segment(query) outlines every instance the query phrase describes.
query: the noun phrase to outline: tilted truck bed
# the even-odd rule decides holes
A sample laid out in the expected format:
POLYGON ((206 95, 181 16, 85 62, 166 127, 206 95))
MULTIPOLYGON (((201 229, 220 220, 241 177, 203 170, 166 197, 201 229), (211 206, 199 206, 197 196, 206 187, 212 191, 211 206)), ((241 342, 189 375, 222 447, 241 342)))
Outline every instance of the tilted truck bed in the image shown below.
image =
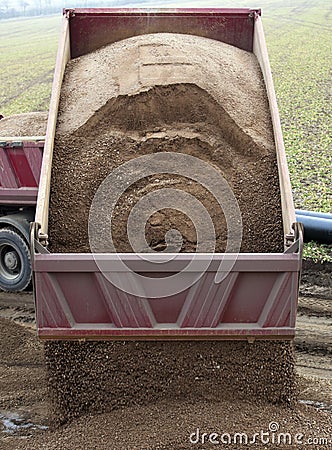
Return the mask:
POLYGON ((49 116, 35 222, 32 232, 32 253, 38 333, 41 338, 48 339, 242 339, 264 338, 285 339, 294 337, 302 245, 302 231, 296 220, 277 106, 259 10, 242 9, 183 9, 161 10, 113 9, 83 9, 65 10, 57 58, 49 116), (277 153, 285 244, 285 253, 216 254, 177 254, 171 261, 163 262, 164 255, 155 255, 147 261, 136 253, 114 254, 51 254, 46 251, 52 158, 58 107, 63 76, 68 59, 86 54, 104 45, 133 36, 158 32, 193 34, 221 41, 254 53, 259 61, 267 90, 277 153), (159 298, 149 292, 149 279, 158 276, 162 278, 180 273, 187 288, 176 294, 159 298), (121 283, 138 283, 133 273, 141 274, 138 288, 139 296, 121 290, 121 283), (188 270, 181 272, 194 258, 196 263, 188 270), (123 281, 112 283, 108 278, 123 281))

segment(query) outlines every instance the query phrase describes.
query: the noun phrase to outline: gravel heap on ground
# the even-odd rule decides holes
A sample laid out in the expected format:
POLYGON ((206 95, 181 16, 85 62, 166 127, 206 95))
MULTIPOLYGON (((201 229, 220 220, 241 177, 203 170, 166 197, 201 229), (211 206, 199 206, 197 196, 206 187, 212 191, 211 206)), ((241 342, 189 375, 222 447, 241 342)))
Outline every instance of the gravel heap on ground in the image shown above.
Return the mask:
POLYGON ((33 450, 37 449, 58 450, 87 449, 110 450, 171 450, 214 449, 219 448, 227 450, 256 448, 261 450, 265 449, 330 450, 330 443, 317 445, 308 443, 307 440, 325 438, 330 442, 331 434, 331 419, 329 415, 315 411, 311 408, 300 406, 294 409, 264 404, 257 405, 253 403, 224 401, 218 402, 201 400, 199 404, 188 401, 178 402, 162 402, 147 406, 135 406, 105 414, 85 416, 62 428, 42 435, 34 439, 28 439, 16 445, 15 450, 33 450), (252 441, 256 432, 256 444, 246 445, 244 439, 240 445, 240 436, 235 437, 235 433, 245 433, 248 437, 248 442, 252 441), (219 445, 209 442, 203 434, 218 433, 219 445), (227 445, 228 439, 232 439, 232 445, 227 445), (302 440, 296 443, 295 436, 302 440), (199 435, 199 443, 195 443, 199 435), (269 426, 276 430, 270 431, 269 426), (285 437, 282 433, 289 433, 285 437), (278 446, 278 439, 282 443, 278 446))
POLYGON ((18 114, 6 117, 0 120, 0 137, 21 136, 42 136, 46 135, 46 130, 48 114, 47 112, 33 112, 27 113, 18 114))
MULTIPOLYGON (((71 449, 126 450, 187 449, 240 448, 316 450, 330 449, 331 444, 307 444, 307 439, 315 437, 331 439, 332 423, 332 415, 301 404, 285 405, 274 405, 258 399, 242 400, 235 397, 230 400, 221 398, 220 389, 216 388, 214 395, 202 392, 202 379, 198 379, 194 391, 199 394, 196 398, 189 393, 188 399, 177 394, 174 398, 166 398, 165 380, 162 381, 162 392, 158 391, 159 399, 145 405, 109 405, 110 409, 117 406, 114 410, 100 414, 94 412, 80 417, 57 429, 52 428, 45 431, 29 427, 10 433, 3 433, 2 417, 0 417, 0 450, 63 450, 71 449), (279 423, 279 429, 275 435, 278 439, 278 432, 292 434, 293 444, 278 445, 274 444, 240 445, 213 444, 199 445, 190 443, 189 436, 199 428, 201 437, 203 432, 232 433, 238 432, 247 433, 251 438, 254 433, 268 432, 271 422, 279 423), (303 445, 293 443, 297 433, 304 433, 303 445)), ((22 326, 7 320, 0 320, 0 413, 6 416, 18 414, 23 424, 47 425, 49 415, 44 376, 44 364, 42 354, 42 346, 34 333, 22 326)), ((302 379, 306 383, 302 388, 301 397, 310 400, 332 401, 316 391, 329 388, 327 382, 328 371, 322 378, 302 379)), ((302 360, 301 367, 311 371, 314 367, 318 372, 325 358, 320 360, 318 348, 316 361, 312 361, 309 353, 306 360, 302 360)), ((202 358, 201 369, 198 368, 196 350, 192 352, 196 372, 207 375, 209 361, 202 358)), ((128 376, 124 372, 124 362, 119 363, 119 358, 112 356, 122 376, 128 376)), ((211 363, 212 376, 208 375, 208 380, 212 380, 214 371, 220 370, 224 378, 225 371, 211 363)), ((81 381, 80 386, 85 385, 91 393, 92 387, 81 381)), ((68 368, 63 373, 70 381, 68 368)), ((143 359, 143 370, 149 365, 143 359)), ((172 384, 176 384, 176 378, 171 375, 172 384)), ((21 293, 12 301, 21 299, 21 293)), ((261 377, 269 375, 264 370, 261 377)), ((75 343, 74 349, 83 344, 75 343)), ((133 392, 138 392, 135 383, 133 392)), ((204 349, 200 346, 199 350, 202 354, 204 349)), ((84 365, 80 361, 79 370, 84 365)), ((153 374, 152 383, 156 380, 153 374)))

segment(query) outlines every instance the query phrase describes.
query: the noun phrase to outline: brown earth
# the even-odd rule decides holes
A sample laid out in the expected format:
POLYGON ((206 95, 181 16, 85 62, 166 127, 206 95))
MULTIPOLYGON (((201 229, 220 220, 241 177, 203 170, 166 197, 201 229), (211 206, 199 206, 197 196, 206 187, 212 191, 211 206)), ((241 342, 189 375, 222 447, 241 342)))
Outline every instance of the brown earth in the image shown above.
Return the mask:
MULTIPOLYGON (((192 352, 193 372, 185 364, 182 381, 178 366, 172 371, 166 366, 159 386, 157 374, 163 374, 162 366, 153 365, 148 352, 138 360, 121 361, 120 353, 108 356, 117 364, 117 373, 109 367, 109 385, 116 382, 118 389, 115 395, 123 395, 122 401, 117 405, 110 393, 110 411, 100 413, 92 412, 85 414, 58 428, 52 427, 46 431, 32 426, 48 425, 53 410, 46 394, 46 373, 42 346, 36 339, 34 332, 33 300, 31 294, 16 294, 0 293, 0 316, 7 318, 0 320, 1 344, 0 355, 0 424, 4 422, 4 417, 16 415, 16 424, 32 424, 27 428, 18 428, 11 433, 0 431, 0 448, 5 450, 74 449, 156 450, 218 448, 215 444, 198 445, 190 443, 189 438, 199 427, 201 439, 204 432, 230 433, 243 432, 252 437, 255 432, 268 431, 270 422, 278 422, 279 432, 292 434, 293 445, 256 444, 255 448, 312 449, 327 449, 331 447, 332 413, 331 337, 332 293, 327 284, 332 268, 326 264, 319 275, 309 270, 305 273, 306 279, 326 280, 317 285, 311 284, 311 292, 307 295, 308 283, 301 286, 295 345, 300 403, 289 405, 272 404, 254 396, 245 398, 236 392, 234 398, 230 398, 230 378, 224 377, 226 368, 218 367, 218 361, 210 361, 208 354, 192 352), (328 444, 308 444, 307 440, 313 437, 330 439, 328 444), (293 444, 296 433, 305 434, 304 444, 293 444), (225 380, 227 395, 223 397, 220 386, 225 380), (137 396, 139 405, 132 402, 133 393, 137 396), (326 290, 323 296, 319 297, 320 289, 325 286, 326 290), (151 375, 151 383, 140 384, 151 375), (167 388, 168 380, 174 391, 167 388), (215 389, 208 390, 210 382, 215 389), (138 363, 140 368, 133 376, 138 363), (188 379, 188 386, 183 379, 188 379), (217 382, 219 374, 222 378, 217 382)), ((77 354, 75 363, 83 376, 79 384, 83 399, 89 397, 90 380, 84 378, 86 363, 77 354)), ((220 444, 219 448, 245 449, 250 445, 234 445, 220 444)), ((237 361, 232 372, 236 391, 238 370, 241 362, 237 361)), ((62 376, 77 377, 77 371, 69 369, 67 364, 62 376)), ((105 353, 97 351, 95 362, 105 357, 105 353)), ((181 363, 185 359, 183 354, 174 353, 174 359, 181 358, 181 363)), ((160 353, 165 349, 164 343, 157 343, 160 353)), ((256 373, 265 385, 264 373, 256 373)), ((69 395, 69 399, 75 403, 75 395, 69 395)), ((246 362, 252 365, 249 356, 245 356, 246 362)), ((140 343, 131 345, 139 349, 140 343)), ((159 357, 153 355, 155 364, 159 357)), ((59 364, 65 354, 58 359, 59 364)))
MULTIPOLYGON (((196 157, 209 164, 227 181, 235 196, 240 208, 243 225, 242 252, 283 252, 283 237, 279 185, 275 150, 267 99, 258 63, 254 55, 226 44, 195 36, 158 34, 141 36, 116 43, 69 62, 62 87, 55 143, 51 188, 49 231, 50 250, 54 252, 89 252, 88 223, 90 206, 99 186, 110 173, 123 164, 140 156, 168 152, 170 164, 174 152, 196 157), (255 92, 254 106, 251 93, 255 92)), ((170 188, 186 192, 201 203, 213 222, 216 238, 203 237, 200 241, 200 252, 225 252, 227 229, 223 212, 211 193, 197 181, 188 181, 193 174, 190 160, 180 168, 174 160, 172 169, 178 174, 163 174, 162 164, 151 177, 140 177, 136 166, 131 172, 133 184, 123 193, 112 213, 105 203, 101 210, 104 219, 97 229, 101 244, 97 251, 110 251, 107 238, 109 230, 104 227, 112 219, 112 232, 116 250, 120 252, 132 252, 132 246, 127 236, 127 224, 130 211, 145 196, 162 188, 170 188)), ((156 201, 149 205, 154 211, 141 231, 136 223, 134 235, 142 234, 146 237, 147 247, 142 239, 137 251, 166 250, 166 232, 177 229, 184 240, 180 251, 192 252, 197 250, 197 225, 205 220, 197 208, 191 207, 190 214, 183 214, 185 201, 178 207, 160 208, 160 202, 156 201)), ((225 195, 221 200, 227 216, 230 198, 225 195)), ((177 242, 172 242, 167 251, 174 251, 177 242)))
POLYGON ((24 136, 45 136, 47 123, 48 113, 46 112, 33 112, 27 113, 18 114, 6 117, 0 120, 0 137, 8 137, 13 136, 17 137, 24 136))
MULTIPOLYGON (((6 433, 7 428, 12 430, 15 436, 25 436, 28 429, 29 433, 33 428, 24 429, 24 425, 30 424, 47 425, 48 404, 46 400, 47 390, 44 361, 43 346, 36 338, 34 330, 24 325, 19 325, 8 319, 0 319, 0 335, 1 339, 0 354, 0 448, 6 448, 6 438, 12 435, 6 433), (22 425, 22 427, 15 428, 15 425, 22 425), (6 419, 11 421, 7 424, 6 419)), ((16 310, 14 297, 8 299, 16 310)), ((13 317, 1 301, 1 312, 5 309, 13 317)), ((6 298, 8 294, 0 293, 1 300, 6 298)), ((10 448, 15 449, 17 444, 13 443, 10 448)), ((29 317, 32 313, 26 313, 25 317, 29 317)), ((21 296, 17 293, 16 298, 21 296)))

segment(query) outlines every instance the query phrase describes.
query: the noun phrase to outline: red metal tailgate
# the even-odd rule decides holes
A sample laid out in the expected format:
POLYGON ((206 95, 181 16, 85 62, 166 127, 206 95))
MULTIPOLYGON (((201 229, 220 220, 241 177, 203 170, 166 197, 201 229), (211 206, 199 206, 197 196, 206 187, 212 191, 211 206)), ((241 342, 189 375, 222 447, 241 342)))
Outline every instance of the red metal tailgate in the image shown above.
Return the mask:
MULTIPOLYGON (((117 338, 153 339, 176 338, 229 338, 291 338, 294 334, 300 264, 299 254, 241 254, 236 257, 232 254, 196 255, 197 261, 196 267, 185 269, 194 255, 188 254, 177 254, 168 262, 145 261, 139 254, 103 255, 81 254, 36 254, 34 264, 38 333, 41 338, 82 338, 86 339, 117 338), (226 275, 220 263, 226 260, 235 264, 226 275), (151 281, 157 279, 160 286, 160 297, 158 298, 151 281), (181 272, 181 283, 176 285, 174 276, 181 272), (218 274, 226 277, 219 283, 218 274)), ((163 255, 154 255, 155 259, 162 259, 163 255)))

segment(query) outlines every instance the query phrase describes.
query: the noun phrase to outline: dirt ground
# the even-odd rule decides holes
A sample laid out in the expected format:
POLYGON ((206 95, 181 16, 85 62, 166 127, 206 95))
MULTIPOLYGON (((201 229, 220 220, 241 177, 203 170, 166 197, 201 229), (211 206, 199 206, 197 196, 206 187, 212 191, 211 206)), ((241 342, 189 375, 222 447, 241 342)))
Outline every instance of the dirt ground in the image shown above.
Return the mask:
POLYGON ((47 394, 43 345, 35 338, 33 298, 30 293, 16 294, 0 293, 0 448, 5 450, 36 449, 112 449, 116 450, 153 449, 175 450, 180 449, 204 449, 215 448, 234 449, 251 448, 318 449, 331 448, 332 412, 332 373, 331 368, 332 356, 332 306, 331 265, 313 266, 304 270, 300 294, 295 345, 299 386, 299 401, 293 406, 278 406, 257 399, 253 402, 218 398, 217 394, 208 398, 199 398, 165 399, 144 405, 123 406, 106 413, 87 414, 59 427, 54 427, 50 422, 50 406, 47 394), (229 437, 235 439, 234 433, 246 433, 249 440, 253 440, 254 433, 269 432, 261 441, 261 435, 257 435, 255 444, 245 444, 245 439, 227 444, 229 437), (292 440, 279 445, 280 433, 290 433, 292 440), (295 437, 298 432, 304 435, 296 444, 295 437), (210 433, 218 433, 218 437, 210 433))

